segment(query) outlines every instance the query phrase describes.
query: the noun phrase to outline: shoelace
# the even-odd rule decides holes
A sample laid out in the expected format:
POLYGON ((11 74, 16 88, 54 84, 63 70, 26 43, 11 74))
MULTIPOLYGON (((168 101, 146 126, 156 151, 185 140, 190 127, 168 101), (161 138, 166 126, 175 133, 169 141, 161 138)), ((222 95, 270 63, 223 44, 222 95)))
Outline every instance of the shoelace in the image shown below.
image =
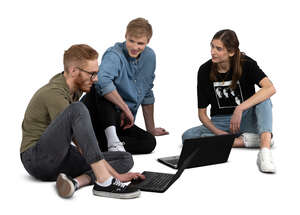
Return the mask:
POLYGON ((115 148, 119 146, 124 146, 125 144, 125 142, 113 142, 111 147, 115 147, 115 148))
POLYGON ((124 146, 125 144, 125 142, 115 142, 114 145, 119 146, 124 146))
POLYGON ((114 184, 115 185, 122 188, 125 188, 126 185, 122 183, 122 182, 117 179, 115 179, 114 184))

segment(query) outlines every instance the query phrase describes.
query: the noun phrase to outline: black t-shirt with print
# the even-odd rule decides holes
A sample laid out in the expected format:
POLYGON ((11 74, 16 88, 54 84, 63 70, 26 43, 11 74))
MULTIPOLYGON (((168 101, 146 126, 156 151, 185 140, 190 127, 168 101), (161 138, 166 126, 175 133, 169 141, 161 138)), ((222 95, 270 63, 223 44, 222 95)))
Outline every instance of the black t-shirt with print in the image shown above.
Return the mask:
POLYGON ((198 108, 205 108, 209 105, 211 105, 211 111, 210 116, 232 114, 236 106, 237 106, 250 97, 255 93, 255 84, 259 86, 259 82, 266 76, 264 72, 260 69, 256 62, 248 56, 244 55, 241 62, 242 68, 242 75, 240 79, 237 83, 235 90, 232 90, 230 87, 233 73, 232 68, 226 73, 222 74, 220 73, 217 77, 218 81, 214 82, 210 80, 210 73, 212 65, 212 61, 210 60, 200 66, 198 73, 197 96, 198 94, 198 108))

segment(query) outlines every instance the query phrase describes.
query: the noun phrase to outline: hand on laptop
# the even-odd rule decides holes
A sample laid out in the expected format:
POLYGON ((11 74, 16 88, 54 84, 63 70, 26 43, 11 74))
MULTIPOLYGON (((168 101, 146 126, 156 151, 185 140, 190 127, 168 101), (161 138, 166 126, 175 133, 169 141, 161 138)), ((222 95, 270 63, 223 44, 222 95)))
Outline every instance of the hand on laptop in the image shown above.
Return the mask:
POLYGON ((121 182, 128 182, 132 180, 137 180, 139 179, 144 180, 145 178, 145 176, 139 173, 133 173, 129 172, 129 173, 120 174, 118 178, 121 182))

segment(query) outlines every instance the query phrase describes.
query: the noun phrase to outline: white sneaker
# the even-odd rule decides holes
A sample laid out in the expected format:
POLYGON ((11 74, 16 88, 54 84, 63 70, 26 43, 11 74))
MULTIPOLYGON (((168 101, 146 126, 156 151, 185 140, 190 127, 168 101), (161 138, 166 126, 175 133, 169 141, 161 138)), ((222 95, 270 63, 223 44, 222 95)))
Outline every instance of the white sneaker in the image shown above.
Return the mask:
MULTIPOLYGON (((252 133, 244 133, 242 134, 241 135, 241 136, 243 140, 245 147, 250 148, 256 148, 260 147, 261 142, 260 141, 260 136, 258 134, 252 133)), ((274 140, 272 136, 271 143, 271 148, 274 144, 274 140)))
POLYGON ((125 142, 115 142, 110 144, 109 143, 108 150, 109 151, 119 151, 126 152, 125 147, 124 149, 125 142))
POLYGON ((273 160, 271 150, 268 148, 263 147, 260 151, 259 151, 257 159, 257 164, 260 171, 266 173, 274 173, 276 172, 276 168, 274 163, 273 160))

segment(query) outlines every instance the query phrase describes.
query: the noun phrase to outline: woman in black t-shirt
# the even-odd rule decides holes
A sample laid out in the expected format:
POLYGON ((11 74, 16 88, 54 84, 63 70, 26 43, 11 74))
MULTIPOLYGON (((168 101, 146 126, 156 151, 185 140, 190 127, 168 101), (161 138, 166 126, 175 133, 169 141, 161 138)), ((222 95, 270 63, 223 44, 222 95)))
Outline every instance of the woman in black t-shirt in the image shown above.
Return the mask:
POLYGON ((198 83, 197 87, 198 97, 198 116, 203 125, 189 129, 183 135, 183 140, 193 138, 204 136, 221 135, 232 133, 241 135, 234 140, 234 147, 261 147, 260 151, 258 155, 257 162, 259 169, 263 172, 275 172, 275 168, 270 149, 272 143, 272 106, 270 98, 276 91, 272 83, 269 79, 253 59, 240 52, 238 39, 234 31, 228 29, 217 32, 214 36, 211 42, 211 59, 202 65, 198 72, 198 83), (209 105, 211 106, 210 113, 211 118, 208 117, 206 110, 209 105), (255 92, 255 85, 259 86, 261 89, 255 92))

